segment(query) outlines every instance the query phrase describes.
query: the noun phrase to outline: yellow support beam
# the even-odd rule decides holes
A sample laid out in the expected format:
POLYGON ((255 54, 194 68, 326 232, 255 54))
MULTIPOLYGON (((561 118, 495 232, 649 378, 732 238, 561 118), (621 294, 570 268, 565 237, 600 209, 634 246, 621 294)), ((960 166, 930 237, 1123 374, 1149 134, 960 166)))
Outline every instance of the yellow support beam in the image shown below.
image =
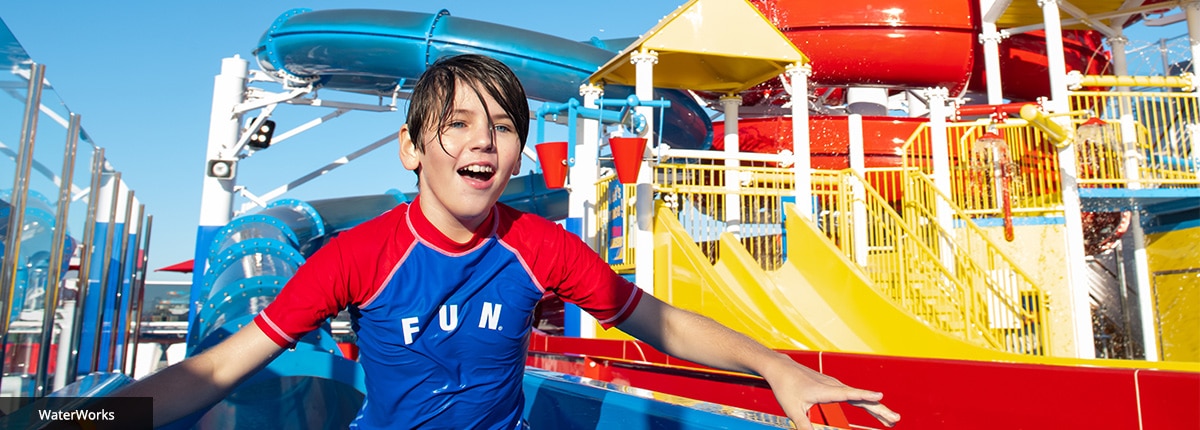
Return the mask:
POLYGON ((1193 91, 1195 87, 1195 77, 1189 73, 1185 73, 1180 76, 1126 76, 1104 75, 1084 75, 1072 71, 1068 76, 1070 90, 1078 90, 1084 87, 1154 87, 1181 88, 1187 91, 1193 91))
POLYGON ((1020 111, 1020 116, 1043 132, 1053 141, 1055 145, 1060 147, 1064 146, 1067 141, 1073 139, 1073 132, 1051 120, 1051 115, 1034 105, 1030 104, 1022 107, 1020 111))

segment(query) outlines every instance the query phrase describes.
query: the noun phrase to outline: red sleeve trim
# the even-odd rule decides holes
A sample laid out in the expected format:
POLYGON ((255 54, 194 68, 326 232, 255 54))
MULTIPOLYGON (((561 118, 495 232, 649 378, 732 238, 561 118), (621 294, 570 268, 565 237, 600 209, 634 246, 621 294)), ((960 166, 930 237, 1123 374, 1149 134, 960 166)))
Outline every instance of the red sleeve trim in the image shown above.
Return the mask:
POLYGON ((260 312, 253 320, 258 327, 273 341, 280 347, 288 347, 296 343, 296 339, 289 336, 272 321, 264 312, 260 312))
POLYGON ((639 288, 634 288, 632 293, 622 308, 618 311, 614 317, 604 320, 598 321, 605 330, 621 324, 633 313, 645 292, 639 288))

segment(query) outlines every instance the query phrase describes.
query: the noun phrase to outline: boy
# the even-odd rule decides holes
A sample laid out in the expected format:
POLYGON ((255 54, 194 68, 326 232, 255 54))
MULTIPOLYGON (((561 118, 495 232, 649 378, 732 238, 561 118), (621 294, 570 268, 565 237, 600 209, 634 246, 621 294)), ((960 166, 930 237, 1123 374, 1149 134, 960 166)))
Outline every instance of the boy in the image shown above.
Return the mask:
POLYGON ((398 131, 402 165, 418 174, 419 197, 339 235, 307 261, 268 307, 251 323, 220 344, 127 388, 119 396, 154 396, 156 426, 218 401, 307 332, 345 307, 351 313, 367 383, 366 401, 352 428, 422 427, 507 429, 522 428, 522 377, 534 306, 547 289, 588 311, 606 328, 616 327, 674 356, 719 368, 764 376, 786 412, 802 428, 809 428, 806 412, 814 403, 847 401, 862 407, 890 427, 900 417, 878 402, 883 394, 847 387, 708 319, 663 303, 617 275, 583 243, 553 223, 496 203, 511 176, 518 174, 521 151, 528 133, 529 111, 524 90, 511 70, 494 59, 471 54, 442 59, 430 66, 415 86, 406 124, 398 131))

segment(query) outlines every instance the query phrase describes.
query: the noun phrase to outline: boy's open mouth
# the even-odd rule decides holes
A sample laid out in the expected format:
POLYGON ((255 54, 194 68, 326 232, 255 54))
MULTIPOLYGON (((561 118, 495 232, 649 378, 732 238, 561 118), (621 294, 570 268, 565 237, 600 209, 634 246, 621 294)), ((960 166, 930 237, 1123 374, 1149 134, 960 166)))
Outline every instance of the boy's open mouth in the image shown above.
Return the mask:
POLYGON ((473 164, 461 168, 457 171, 459 175, 481 181, 486 181, 490 179, 494 176, 495 172, 494 167, 487 165, 473 164))

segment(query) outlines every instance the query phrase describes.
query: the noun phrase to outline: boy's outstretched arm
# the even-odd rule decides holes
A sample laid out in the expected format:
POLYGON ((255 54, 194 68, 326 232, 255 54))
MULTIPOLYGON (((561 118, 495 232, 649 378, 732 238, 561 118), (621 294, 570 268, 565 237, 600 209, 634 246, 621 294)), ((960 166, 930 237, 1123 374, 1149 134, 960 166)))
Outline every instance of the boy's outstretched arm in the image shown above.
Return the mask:
POLYGON ((158 427, 183 417, 201 408, 215 403, 229 394, 240 383, 263 368, 284 350, 251 322, 227 339, 203 352, 138 381, 114 393, 111 397, 153 397, 154 416, 154 426, 158 427))
POLYGON ((716 368, 760 375, 767 381, 785 412, 800 429, 812 429, 806 414, 810 407, 819 403, 847 402, 863 408, 890 428, 901 417, 881 403, 882 393, 849 387, 836 380, 797 363, 785 355, 771 350, 761 344, 706 317, 667 304, 646 293, 630 316, 617 327, 623 331, 673 356, 716 368))

